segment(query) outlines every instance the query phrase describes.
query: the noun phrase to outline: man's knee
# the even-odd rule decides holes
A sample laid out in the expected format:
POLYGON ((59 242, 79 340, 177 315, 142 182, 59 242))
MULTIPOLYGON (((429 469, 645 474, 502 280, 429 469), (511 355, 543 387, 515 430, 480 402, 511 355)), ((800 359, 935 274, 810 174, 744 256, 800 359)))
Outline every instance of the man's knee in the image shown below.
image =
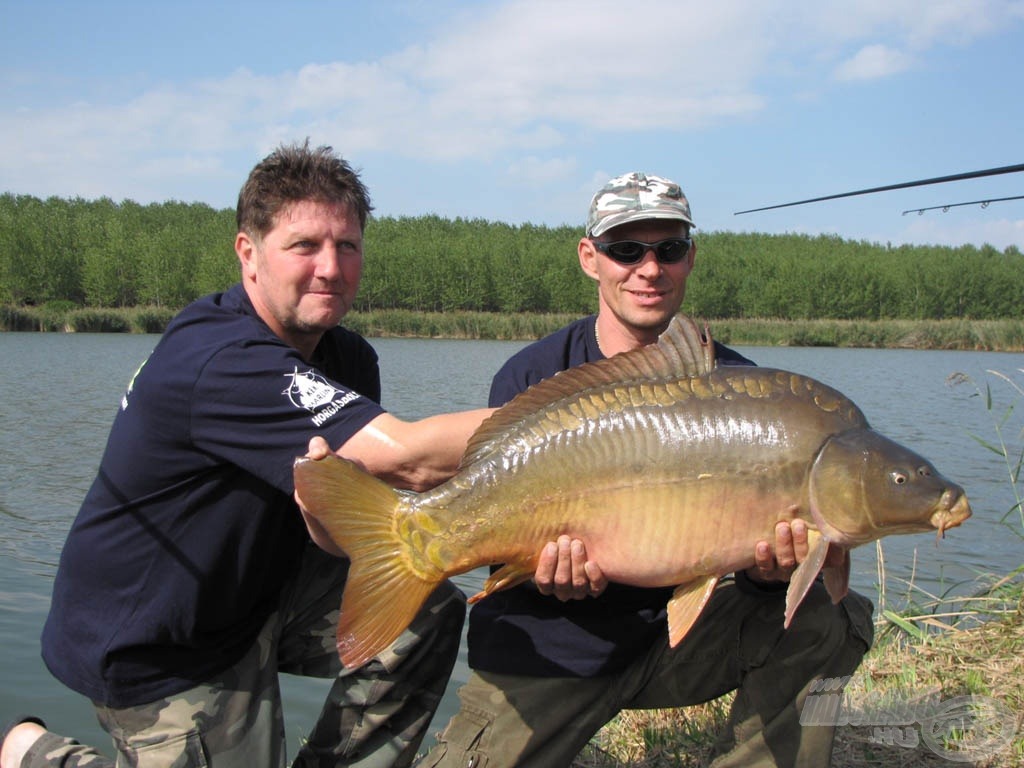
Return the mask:
POLYGON ((457 646, 461 640, 461 634, 466 614, 466 595, 451 582, 446 580, 435 590, 427 601, 420 613, 417 620, 436 628, 442 638, 453 638, 457 646))
POLYGON ((838 605, 845 611, 848 621, 849 633, 852 643, 864 647, 859 656, 863 657, 872 646, 874 637, 874 628, 873 615, 874 607, 871 601, 862 595, 851 591, 838 605))
POLYGON ((471 708, 464 705, 449 722, 437 739, 437 744, 423 760, 417 764, 417 768, 464 768, 464 766, 485 765, 489 760, 487 749, 489 732, 493 729, 493 716, 484 711, 471 708))
POLYGON ((789 630, 794 639, 815 662, 830 670, 834 674, 847 674, 853 672, 872 645, 874 632, 873 623, 873 606, 871 601, 858 593, 852 591, 837 604, 833 604, 826 590, 817 584, 808 594, 804 602, 798 609, 789 630))
POLYGON ((407 629, 386 649, 379 654, 377 659, 387 670, 393 670, 411 661, 425 673, 428 667, 446 678, 455 662, 461 641, 466 612, 466 599, 464 594, 449 581, 445 581, 432 593, 407 629))

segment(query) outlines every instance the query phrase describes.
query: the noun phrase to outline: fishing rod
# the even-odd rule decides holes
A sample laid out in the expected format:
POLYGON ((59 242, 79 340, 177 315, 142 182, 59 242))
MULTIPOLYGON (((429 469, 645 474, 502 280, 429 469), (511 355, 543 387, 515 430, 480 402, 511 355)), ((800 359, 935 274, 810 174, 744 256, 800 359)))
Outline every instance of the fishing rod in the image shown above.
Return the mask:
POLYGON ((1007 197, 951 204, 915 209, 909 209, 902 212, 903 215, 914 212, 921 216, 925 211, 941 209, 945 212, 954 207, 973 205, 979 205, 983 208, 987 208, 991 203, 1012 200, 1024 199, 1024 196, 1007 197))
POLYGON ((1024 163, 1002 167, 975 171, 883 186, 831 195, 735 212, 734 215, 738 215, 835 199, 884 191, 977 178, 1024 171, 1024 163))

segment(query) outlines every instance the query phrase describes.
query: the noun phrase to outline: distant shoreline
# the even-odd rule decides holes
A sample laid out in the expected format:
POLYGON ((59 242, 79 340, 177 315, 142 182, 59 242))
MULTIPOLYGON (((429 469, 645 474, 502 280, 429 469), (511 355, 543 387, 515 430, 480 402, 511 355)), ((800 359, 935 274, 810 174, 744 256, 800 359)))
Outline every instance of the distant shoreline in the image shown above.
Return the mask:
MULTIPOLYGON (((1012 352, 1024 352, 1024 319, 973 320, 967 319, 917 320, 890 319, 870 320, 729 318, 705 320, 714 338, 729 345, 745 346, 843 347, 1012 352)), ((367 337, 394 337, 436 339, 464 339, 525 341, 538 339, 580 316, 575 314, 514 314, 471 312, 418 312, 406 310, 380 310, 349 313, 343 325, 367 337)), ((0 307, 0 332, 60 332, 161 333, 177 310, 159 307, 137 307, 121 309, 0 307)))

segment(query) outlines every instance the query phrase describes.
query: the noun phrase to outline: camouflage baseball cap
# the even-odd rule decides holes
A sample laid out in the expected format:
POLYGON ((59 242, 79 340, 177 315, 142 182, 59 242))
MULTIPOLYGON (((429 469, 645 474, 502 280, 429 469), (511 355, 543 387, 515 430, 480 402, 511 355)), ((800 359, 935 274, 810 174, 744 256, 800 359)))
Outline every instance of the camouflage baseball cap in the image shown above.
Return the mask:
POLYGON ((612 179, 593 197, 589 211, 587 223, 587 237, 596 237, 616 226, 630 222, 651 218, 680 220, 690 226, 694 226, 688 201, 678 184, 662 177, 633 172, 612 179))

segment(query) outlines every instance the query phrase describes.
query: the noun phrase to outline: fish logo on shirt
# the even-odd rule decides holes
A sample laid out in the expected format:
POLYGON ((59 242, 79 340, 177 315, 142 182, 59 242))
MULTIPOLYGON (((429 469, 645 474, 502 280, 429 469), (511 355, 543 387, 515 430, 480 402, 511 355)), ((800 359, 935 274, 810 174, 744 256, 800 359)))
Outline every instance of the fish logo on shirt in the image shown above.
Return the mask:
POLYGON ((292 373, 284 375, 291 378, 290 385, 281 393, 288 396, 292 403, 297 407, 313 412, 331 402, 338 392, 324 377, 313 370, 301 372, 296 367, 292 373))
POLYGON ((290 384, 282 393, 287 396, 295 407, 306 410, 314 414, 313 419, 315 425, 319 427, 329 418, 340 411, 345 405, 359 397, 357 392, 347 392, 343 394, 319 373, 311 369, 301 372, 296 367, 291 374, 284 374, 291 379, 290 384))

